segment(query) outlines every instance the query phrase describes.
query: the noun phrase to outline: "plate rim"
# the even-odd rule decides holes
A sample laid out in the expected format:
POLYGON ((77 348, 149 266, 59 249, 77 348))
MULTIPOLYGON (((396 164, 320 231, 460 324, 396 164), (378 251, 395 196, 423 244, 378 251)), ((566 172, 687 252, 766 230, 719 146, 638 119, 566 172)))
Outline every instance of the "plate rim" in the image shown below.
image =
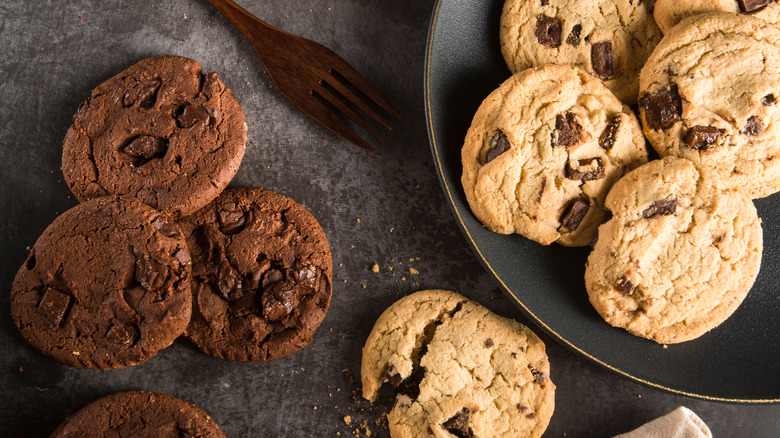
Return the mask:
POLYGON ((504 281, 495 271, 474 240, 464 222, 460 211, 455 203, 451 189, 444 174, 437 144, 432 117, 430 77, 431 60, 434 36, 440 7, 444 0, 436 0, 430 19, 425 51, 424 76, 424 107, 427 133, 437 172, 438 179, 448 201, 448 205, 455 215, 461 231, 482 264, 499 283, 503 291, 514 303, 524 313, 539 327, 565 347, 579 355, 629 380, 674 394, 702 400, 739 404, 765 404, 780 403, 780 398, 731 398, 714 396, 676 389, 668 386, 646 380, 611 365, 593 356, 575 345, 554 330, 531 311, 515 294, 504 281))

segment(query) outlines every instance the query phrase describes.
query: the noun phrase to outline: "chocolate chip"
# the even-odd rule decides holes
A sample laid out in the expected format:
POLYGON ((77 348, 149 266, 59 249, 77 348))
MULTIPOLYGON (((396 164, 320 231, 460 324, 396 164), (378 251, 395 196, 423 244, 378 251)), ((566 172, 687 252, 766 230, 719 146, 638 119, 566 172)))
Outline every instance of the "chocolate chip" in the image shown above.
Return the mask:
POLYGON ((209 114, 203 107, 192 105, 186 105, 177 112, 176 123, 179 128, 183 128, 185 129, 190 128, 196 125, 208 122, 209 118, 209 114))
POLYGON ((72 297, 68 294, 47 285, 42 298, 37 308, 38 311, 46 317, 53 326, 60 327, 64 321, 67 313, 71 306, 72 297))
POLYGON ((536 369, 529 364, 528 368, 531 373, 533 377, 535 382, 541 386, 544 386, 545 383, 547 378, 547 375, 536 369))
POLYGON ((594 70, 601 78, 608 79, 616 76, 614 65, 613 51, 613 47, 610 41, 596 43, 591 46, 591 62, 594 70))
POLYGON ((750 13, 755 12, 761 9, 774 0, 738 0, 739 7, 742 13, 750 13))
POLYGON ((660 129, 665 129, 671 127, 676 121, 680 120, 682 112, 682 101, 679 95, 677 84, 652 94, 645 95, 639 99, 639 104, 645 111, 645 121, 650 128, 655 130, 660 129))
POLYGON ((635 287, 631 281, 624 276, 617 280, 616 289, 621 293, 625 295, 630 295, 634 291, 635 287))
POLYGON ((773 105, 776 103, 776 99, 774 95, 775 94, 768 94, 762 98, 762 105, 764 106, 768 106, 773 105))
POLYGON ((236 301, 242 297, 244 292, 243 276, 226 260, 223 260, 218 269, 215 283, 216 289, 220 296, 227 301, 231 302, 236 301))
POLYGON ((301 294, 307 294, 312 293, 319 289, 321 276, 318 268, 309 264, 301 265, 296 262, 296 269, 293 275, 296 282, 301 288, 301 294))
POLYGON ((175 237, 179 235, 179 231, 178 227, 171 222, 161 216, 156 216, 151 222, 155 229, 165 236, 170 237, 175 237))
POLYGON ((484 346, 487 348, 493 347, 495 345, 493 340, 491 338, 487 338, 484 343, 484 346))
POLYGON ((745 128, 742 131, 742 133, 752 136, 757 136, 764 132, 765 126, 759 117, 754 115, 748 118, 745 128))
POLYGON ((218 78, 217 73, 212 72, 205 75, 203 79, 203 84, 201 90, 202 93, 209 99, 218 94, 221 93, 224 87, 221 83, 218 78))
POLYGON ((580 34, 582 29, 582 25, 578 24, 573 26, 571 31, 566 40, 566 43, 572 46, 576 47, 580 44, 581 40, 580 34))
POLYGON ((724 130, 709 126, 702 126, 698 125, 689 129, 684 138, 684 142, 687 147, 692 149, 703 150, 711 149, 721 135, 725 132, 724 130))
POLYGON ((617 115, 611 119, 607 125, 599 141, 599 145, 604 149, 609 150, 614 146, 616 139, 617 133, 620 127, 623 118, 619 115, 617 115))
POLYGON ((139 336, 138 329, 121 321, 116 320, 110 327, 106 334, 106 339, 112 343, 130 346, 135 344, 139 336))
POLYGON ((521 413, 526 411, 529 408, 519 403, 517 403, 516 406, 517 408, 521 413))
POLYGON ((567 113, 564 115, 557 115, 553 140, 553 144, 565 146, 577 145, 582 139, 582 126, 577 122, 576 117, 573 113, 567 113))
POLYGON ((393 386, 397 388, 404 381, 400 374, 396 371, 394 366, 390 365, 384 374, 383 378, 383 382, 388 382, 393 386))
POLYGON ((671 215, 675 213, 677 204, 677 199, 662 200, 656 201, 652 204, 646 209, 642 213, 643 218, 650 218, 658 214, 663 215, 671 215))
POLYGON ((572 231, 576 230, 580 223, 587 213, 590 207, 588 200, 581 198, 576 198, 569 203, 561 218, 561 224, 572 231))
POLYGON ((577 167, 571 167, 571 161, 566 165, 565 172, 566 178, 574 180, 588 181, 600 179, 605 176, 605 170, 599 158, 592 158, 588 159, 581 159, 577 161, 577 167))
POLYGON ((245 212, 239 208, 231 210, 224 210, 220 209, 217 214, 218 222, 220 226, 220 230, 223 234, 232 235, 239 233, 245 228, 247 220, 245 212))
POLYGON ((139 167, 156 158, 161 158, 165 156, 168 148, 168 142, 166 139, 147 135, 140 135, 131 139, 121 150, 131 158, 133 167, 139 167))
POLYGON ((131 107, 137 103, 139 107, 149 109, 153 107, 157 99, 158 91, 161 85, 161 80, 156 78, 154 79, 148 79, 136 84, 134 87, 126 92, 123 97, 123 107, 131 107))
POLYGON ((549 0, 541 0, 541 5, 543 6, 547 6, 549 4, 549 0))
POLYGON ((470 418, 473 411, 464 407, 464 408, 442 424, 442 427, 455 436, 461 438, 469 438, 473 437, 469 424, 470 418))
POLYGON ((550 17, 540 13, 537 17, 537 22, 535 34, 540 44, 551 47, 558 47, 561 43, 561 29, 562 27, 560 19, 554 17, 550 17))
POLYGON ((299 303, 298 292, 299 288, 294 282, 288 281, 281 281, 272 284, 264 288, 261 300, 263 315, 267 320, 276 321, 281 319, 292 313, 299 303))
POLYGON ((491 140, 490 145, 490 149, 487 151, 485 159, 487 163, 491 161, 508 150, 510 149, 510 144, 505 134, 500 130, 496 130, 491 140))
POLYGON ((135 272, 135 280, 147 291, 159 289, 163 286, 169 275, 168 268, 152 258, 147 254, 143 254, 141 257, 136 259, 135 272))
POLYGON ((529 419, 531 419, 535 418, 535 413, 532 412, 525 415, 525 417, 529 419))
POLYGON ((270 269, 264 274, 262 282, 262 288, 270 284, 278 282, 284 280, 284 274, 281 270, 277 269, 270 269))

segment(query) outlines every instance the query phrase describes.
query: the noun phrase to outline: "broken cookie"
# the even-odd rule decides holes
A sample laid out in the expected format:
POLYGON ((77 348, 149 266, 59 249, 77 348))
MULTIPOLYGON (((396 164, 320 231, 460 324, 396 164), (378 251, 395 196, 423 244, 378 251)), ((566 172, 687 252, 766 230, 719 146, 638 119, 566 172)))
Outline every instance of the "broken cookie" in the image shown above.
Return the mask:
POLYGON ((550 367, 543 342, 528 328, 517 322, 500 316, 454 292, 439 290, 423 290, 405 297, 390 306, 378 319, 363 349, 361 375, 363 396, 372 402, 376 399, 383 384, 399 388, 414 386, 414 390, 397 391, 395 406, 387 416, 392 437, 427 437, 431 435, 446 437, 538 437, 543 434, 553 413, 555 386, 549 378, 550 367))

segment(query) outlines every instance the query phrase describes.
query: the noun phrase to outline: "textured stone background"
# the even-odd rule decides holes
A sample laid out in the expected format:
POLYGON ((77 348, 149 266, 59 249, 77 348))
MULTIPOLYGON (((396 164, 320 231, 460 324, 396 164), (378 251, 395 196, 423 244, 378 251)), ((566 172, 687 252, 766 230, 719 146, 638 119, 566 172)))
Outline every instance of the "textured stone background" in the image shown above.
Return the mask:
MULTIPOLYGON (((128 0, 4 0, 0 6, 0 146, 1 204, 0 323, 0 436, 45 437, 64 418, 95 398, 117 391, 133 389, 155 390, 191 401, 209 412, 230 437, 277 436, 332 436, 353 434, 360 423, 367 420, 373 436, 387 436, 372 422, 390 408, 387 399, 374 406, 352 401, 359 377, 360 350, 376 318, 392 301, 423 287, 457 290, 501 314, 531 324, 503 295, 497 282, 486 273, 464 240, 446 203, 434 170, 425 127, 423 101, 424 50, 433 0, 355 0, 241 1, 245 8, 279 28, 322 42, 347 59, 392 100, 405 116, 371 155, 355 148, 300 113, 278 94, 253 51, 236 30, 203 0, 132 1, 128 0), (249 127, 248 151, 233 185, 264 187, 294 198, 315 213, 329 237, 334 259, 334 298, 330 310, 313 343, 299 353, 268 363, 232 363, 206 357, 182 339, 142 365, 115 371, 80 370, 50 361, 26 345, 10 320, 9 293, 14 274, 25 258, 29 247, 54 217, 76 203, 62 179, 60 164, 61 141, 77 107, 99 83, 144 57, 173 53, 198 60, 207 71, 216 71, 243 104, 249 127), (371 272, 374 262, 381 272, 371 272)), ((545 437, 604 437, 627 431, 685 404, 709 423, 716 437, 777 437, 780 430, 780 405, 734 405, 683 398, 634 383, 578 357, 540 332, 548 346, 557 390, 556 411, 545 437)))

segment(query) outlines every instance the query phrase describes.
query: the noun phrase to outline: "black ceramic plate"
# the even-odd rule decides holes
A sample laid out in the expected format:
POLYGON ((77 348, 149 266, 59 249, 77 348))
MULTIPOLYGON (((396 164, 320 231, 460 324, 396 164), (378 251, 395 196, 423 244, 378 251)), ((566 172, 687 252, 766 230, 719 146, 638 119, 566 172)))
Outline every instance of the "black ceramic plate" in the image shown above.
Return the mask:
POLYGON ((503 0, 438 0, 434 8, 430 28, 424 79, 427 122, 434 161, 446 196, 467 239, 488 270, 496 277, 510 298, 544 330, 563 344, 580 354, 626 377, 648 385, 691 397, 732 402, 755 403, 780 402, 780 223, 776 215, 780 210, 780 193, 757 201, 758 212, 763 221, 764 249, 761 270, 753 288, 739 309, 723 324, 695 340, 666 347, 629 334, 604 322, 589 303, 583 277, 588 250, 567 248, 554 244, 546 248, 518 235, 506 236, 493 233, 484 228, 471 213, 460 183, 461 170, 460 149, 472 117, 482 100, 510 75, 501 56, 498 37, 499 21, 503 0))

